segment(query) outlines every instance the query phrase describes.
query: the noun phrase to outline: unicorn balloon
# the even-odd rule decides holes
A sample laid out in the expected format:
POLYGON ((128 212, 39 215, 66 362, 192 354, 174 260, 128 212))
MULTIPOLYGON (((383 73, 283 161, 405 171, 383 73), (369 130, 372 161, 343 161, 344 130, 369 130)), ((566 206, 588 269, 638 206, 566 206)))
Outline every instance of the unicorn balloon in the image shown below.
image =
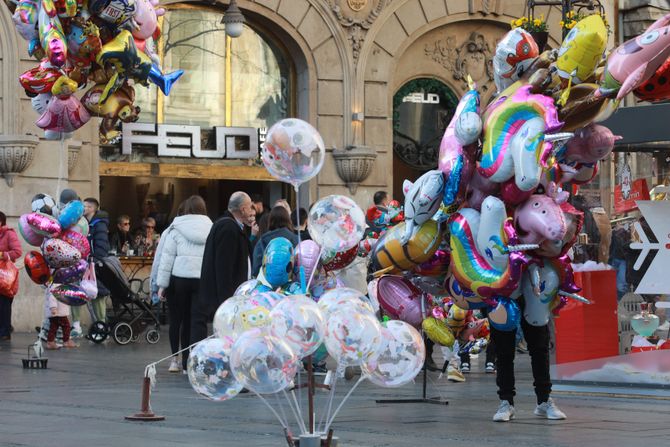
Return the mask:
POLYGON ((554 266, 547 262, 543 267, 533 263, 524 274, 521 285, 525 302, 525 307, 523 313, 525 319, 531 326, 543 326, 547 324, 551 313, 552 306, 552 302, 557 299, 558 295, 560 280, 559 276, 554 266))
POLYGON ((440 206, 444 192, 444 187, 445 179, 441 171, 437 170, 425 172, 414 184, 406 179, 403 185, 403 190, 405 194, 405 215, 406 229, 404 235, 399 239, 402 245, 406 244, 416 229, 431 218, 438 210, 440 206))

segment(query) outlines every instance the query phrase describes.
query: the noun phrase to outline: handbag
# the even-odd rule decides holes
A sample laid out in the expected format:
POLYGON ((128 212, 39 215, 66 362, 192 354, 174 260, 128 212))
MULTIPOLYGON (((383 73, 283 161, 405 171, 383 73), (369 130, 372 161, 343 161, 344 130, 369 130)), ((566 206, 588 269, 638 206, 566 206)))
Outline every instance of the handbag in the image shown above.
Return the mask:
POLYGON ((92 257, 85 272, 80 283, 80 287, 85 293, 89 300, 92 300, 96 298, 98 294, 98 290, 96 277, 95 270, 95 265, 92 257))
POLYGON ((4 259, 0 259, 0 295, 12 298, 17 294, 19 284, 17 267, 11 261, 4 259))

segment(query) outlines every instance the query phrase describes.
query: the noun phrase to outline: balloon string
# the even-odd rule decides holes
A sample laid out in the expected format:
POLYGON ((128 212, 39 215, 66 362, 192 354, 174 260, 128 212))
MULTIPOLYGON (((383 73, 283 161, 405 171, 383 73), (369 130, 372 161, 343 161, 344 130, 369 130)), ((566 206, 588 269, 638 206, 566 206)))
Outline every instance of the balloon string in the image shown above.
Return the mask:
MULTIPOLYGON (((301 237, 301 233, 300 208, 300 204, 299 185, 295 185, 296 197, 296 226, 297 224, 296 230, 298 238, 298 247, 300 247, 302 242, 301 237)), ((298 254, 300 267, 299 268, 299 278, 301 289, 303 294, 307 294, 307 287, 305 281, 305 273, 303 263, 303 257, 299 249, 298 254)))
POLYGON ((327 433, 335 418, 342 407, 347 400, 360 383, 367 378, 367 375, 362 375, 356 383, 352 387, 349 391, 344 397, 329 420, 324 430, 324 433, 327 433))
MULTIPOLYGON (((310 286, 315 274, 315 273, 317 269, 316 265, 312 272, 311 272, 309 280, 307 284, 307 288, 308 290, 310 286)), ((323 251, 323 247, 321 247, 319 252, 318 259, 320 260, 322 256, 324 249, 323 251)))
POLYGON ((327 410, 325 414, 326 416, 324 423, 327 424, 330 417, 333 402, 335 393, 336 385, 339 376, 340 376, 344 369, 342 365, 338 363, 337 369, 335 373, 335 377, 333 383, 331 387, 330 393, 327 405, 327 410))
POLYGON ((280 399, 278 397, 277 393, 274 393, 275 400, 278 407, 280 411, 280 413, 282 417, 285 422, 287 429, 289 425, 288 423, 288 419, 285 412, 282 404, 280 399))
POLYGON ((59 152, 59 164, 57 184, 55 202, 59 203, 60 194, 61 190, 61 183, 64 176, 63 173, 63 163, 65 148, 65 138, 64 133, 61 133, 60 145, 59 152))
POLYGON ((257 392, 252 390, 253 393, 268 407, 278 420, 283 428, 288 430, 288 426, 287 425, 282 419, 276 411, 267 401, 267 400, 258 393, 257 392))
POLYGON ((300 429, 302 433, 306 433, 306 427, 303 420, 302 414, 299 412, 298 405, 294 390, 291 391, 293 402, 292 401, 285 389, 282 391, 294 416, 298 425, 299 431, 300 429))

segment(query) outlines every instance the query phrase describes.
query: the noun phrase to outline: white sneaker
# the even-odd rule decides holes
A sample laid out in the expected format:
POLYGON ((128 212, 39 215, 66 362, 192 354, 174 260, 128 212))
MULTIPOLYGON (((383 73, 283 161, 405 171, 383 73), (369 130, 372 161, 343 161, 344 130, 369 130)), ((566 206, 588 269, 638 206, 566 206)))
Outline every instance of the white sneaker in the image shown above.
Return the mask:
POLYGON ((495 365, 493 362, 487 362, 485 366, 485 372, 491 374, 496 372, 495 365))
POLYGON ((182 369, 179 359, 178 355, 172 357, 168 371, 172 373, 178 373, 183 370, 182 369))
POLYGON ((535 408, 534 413, 536 416, 543 417, 550 420, 563 420, 567 418, 565 414, 558 408, 552 398, 549 398, 547 402, 544 402, 540 404, 535 408))
POLYGON ((509 421, 515 417, 515 410, 513 406, 506 400, 501 400, 499 407, 496 413, 493 417, 493 421, 500 422, 505 422, 509 421))
POLYGON ((463 374, 467 374, 470 373, 470 364, 468 363, 462 363, 461 366, 461 371, 463 374))

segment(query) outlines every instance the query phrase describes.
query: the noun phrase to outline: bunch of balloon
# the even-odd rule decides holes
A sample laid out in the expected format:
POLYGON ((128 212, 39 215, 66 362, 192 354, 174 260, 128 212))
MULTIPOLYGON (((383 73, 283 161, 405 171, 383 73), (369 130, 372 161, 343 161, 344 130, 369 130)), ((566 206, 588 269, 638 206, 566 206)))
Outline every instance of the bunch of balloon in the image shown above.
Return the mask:
POLYGON ((172 85, 183 75, 182 69, 165 75, 159 67, 160 58, 155 51, 155 43, 161 34, 157 18, 165 14, 165 9, 159 7, 159 0, 92 0, 85 2, 70 0, 19 0, 13 12, 13 20, 17 31, 28 43, 28 53, 40 63, 19 76, 19 82, 31 99, 33 108, 39 115, 36 125, 44 130, 46 139, 67 139, 93 116, 101 116, 100 135, 103 142, 113 141, 119 136, 118 123, 137 121, 140 109, 133 105, 135 98, 134 85, 148 86, 150 82, 158 86, 164 95, 169 95, 172 85), (80 100, 74 93, 79 90, 83 90, 92 84, 80 100))
POLYGON ((41 193, 33 197, 31 204, 32 212, 19 216, 19 230, 26 243, 40 249, 29 251, 24 258, 24 265, 29 278, 35 283, 44 286, 49 294, 62 303, 72 306, 85 305, 97 296, 97 284, 95 280, 94 266, 87 261, 91 250, 87 237, 88 233, 88 221, 83 217, 84 207, 81 201, 75 200, 65 204, 57 204, 51 196, 41 193))

